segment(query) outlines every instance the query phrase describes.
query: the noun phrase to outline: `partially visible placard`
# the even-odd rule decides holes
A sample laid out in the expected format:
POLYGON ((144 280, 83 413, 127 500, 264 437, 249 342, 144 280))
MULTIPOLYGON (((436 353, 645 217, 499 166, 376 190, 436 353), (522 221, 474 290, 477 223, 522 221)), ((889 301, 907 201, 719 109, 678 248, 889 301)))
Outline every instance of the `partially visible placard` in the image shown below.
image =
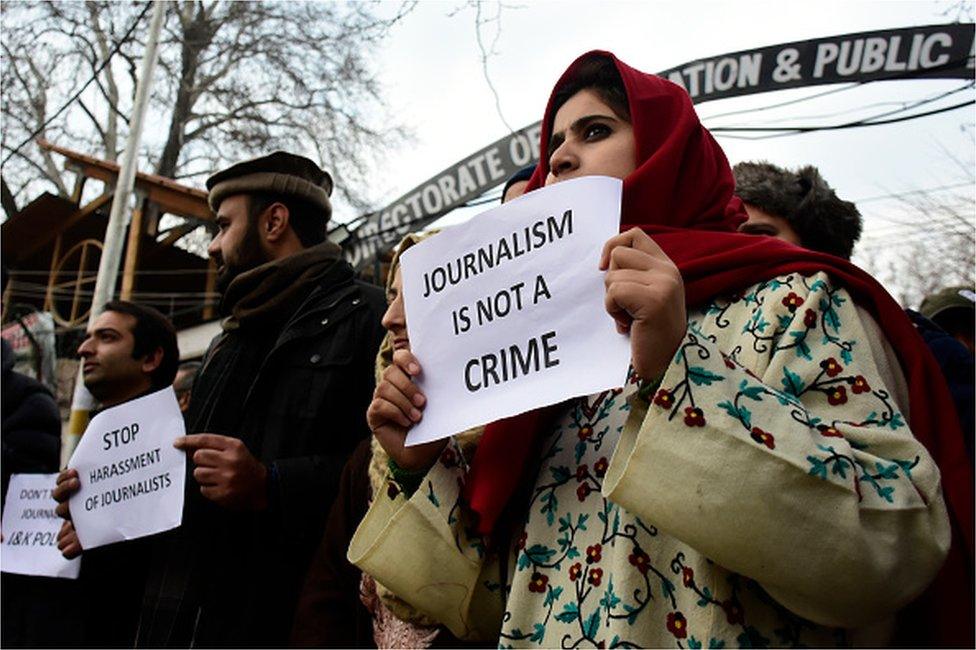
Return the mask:
POLYGON ((70 498, 70 510, 79 541, 83 549, 146 536, 174 528, 181 524, 183 510, 186 456, 184 452, 173 447, 174 440, 185 433, 184 423, 173 388, 167 388, 102 411, 92 419, 67 466, 78 471, 81 489, 70 498))
POLYGON ((2 519, 2 543, 0 547, 0 570, 6 573, 36 576, 77 579, 80 568, 80 558, 68 560, 63 557, 57 546, 57 535, 64 521, 55 514, 56 503, 52 496, 52 491, 56 483, 57 474, 13 474, 10 479, 2 519))

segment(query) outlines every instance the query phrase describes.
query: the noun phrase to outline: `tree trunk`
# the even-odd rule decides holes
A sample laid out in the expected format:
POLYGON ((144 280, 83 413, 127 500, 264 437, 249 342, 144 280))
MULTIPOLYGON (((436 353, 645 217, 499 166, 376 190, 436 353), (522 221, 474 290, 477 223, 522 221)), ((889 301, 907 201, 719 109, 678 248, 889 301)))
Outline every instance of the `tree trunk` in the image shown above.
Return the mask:
POLYGON ((171 179, 176 175, 180 153, 185 143, 186 128, 191 116, 193 107, 199 94, 196 90, 196 78, 199 67, 199 59, 203 51, 210 45, 215 32, 200 4, 192 22, 180 21, 183 29, 183 40, 181 50, 181 75, 165 145, 154 173, 171 179))

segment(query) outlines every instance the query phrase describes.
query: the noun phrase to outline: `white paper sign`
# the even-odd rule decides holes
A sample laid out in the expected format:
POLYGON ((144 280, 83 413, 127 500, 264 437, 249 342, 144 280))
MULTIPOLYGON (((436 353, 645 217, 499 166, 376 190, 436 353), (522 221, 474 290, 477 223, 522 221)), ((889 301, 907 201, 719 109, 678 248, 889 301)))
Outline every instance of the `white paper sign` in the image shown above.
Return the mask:
POLYGON ((80 567, 80 558, 66 560, 57 547, 57 536, 64 520, 55 514, 56 503, 51 494, 56 482, 57 474, 13 474, 10 479, 1 523, 3 540, 0 546, 0 568, 3 572, 27 575, 77 579, 80 567))
POLYGON ((618 333, 604 306, 604 273, 598 267, 602 246, 618 232, 622 184, 619 179, 591 176, 537 190, 447 230, 406 250, 402 258, 403 294, 411 347, 424 369, 417 383, 428 399, 421 421, 407 435, 408 446, 439 439, 478 425, 571 398, 621 386, 625 382, 630 358, 629 337, 618 333))
POLYGON ((89 424, 68 465, 78 471, 81 488, 69 501, 72 518, 82 549, 88 549, 119 541, 133 539, 175 528, 181 524, 184 498, 186 454, 173 447, 173 441, 185 433, 184 423, 173 388, 167 388, 102 411, 89 424))

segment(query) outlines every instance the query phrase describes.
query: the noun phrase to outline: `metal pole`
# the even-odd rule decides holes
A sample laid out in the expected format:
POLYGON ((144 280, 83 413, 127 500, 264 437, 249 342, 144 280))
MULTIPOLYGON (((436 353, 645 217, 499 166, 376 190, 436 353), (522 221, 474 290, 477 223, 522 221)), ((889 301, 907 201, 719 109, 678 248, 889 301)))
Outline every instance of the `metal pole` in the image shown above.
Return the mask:
MULTIPOLYGON (((105 238, 88 322, 90 327, 105 305, 111 298, 115 291, 124 238, 126 212, 134 185, 138 155, 138 148, 158 55, 158 40, 165 15, 166 3, 161 0, 153 0, 153 11, 148 37, 140 71, 126 145, 122 158, 105 238)), ((79 364, 68 427, 62 446, 62 467, 66 464, 88 423, 88 414, 94 405, 94 399, 84 386, 83 365, 79 364)))

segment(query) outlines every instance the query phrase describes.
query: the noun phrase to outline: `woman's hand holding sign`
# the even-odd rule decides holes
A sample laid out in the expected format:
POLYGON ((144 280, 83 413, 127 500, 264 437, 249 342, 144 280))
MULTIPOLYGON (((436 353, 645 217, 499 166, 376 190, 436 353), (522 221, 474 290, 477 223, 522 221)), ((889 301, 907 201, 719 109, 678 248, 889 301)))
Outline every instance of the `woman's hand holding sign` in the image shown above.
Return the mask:
POLYGON ((384 371, 382 380, 375 389, 373 399, 367 410, 367 421, 375 437, 393 461, 402 469, 412 471, 426 470, 436 461, 447 442, 447 438, 429 443, 410 447, 404 446, 406 436, 411 427, 422 418, 422 412, 427 399, 411 379, 420 374, 421 368, 418 359, 407 349, 394 350, 392 364, 384 371))
POLYGON ((663 251, 648 235, 637 227, 609 239, 604 246, 600 261, 600 270, 607 270, 605 278, 606 293, 605 302, 607 312, 614 318, 621 333, 631 332, 632 363, 638 376, 645 380, 653 380, 663 375, 685 334, 687 326, 683 281, 677 268, 663 251))

